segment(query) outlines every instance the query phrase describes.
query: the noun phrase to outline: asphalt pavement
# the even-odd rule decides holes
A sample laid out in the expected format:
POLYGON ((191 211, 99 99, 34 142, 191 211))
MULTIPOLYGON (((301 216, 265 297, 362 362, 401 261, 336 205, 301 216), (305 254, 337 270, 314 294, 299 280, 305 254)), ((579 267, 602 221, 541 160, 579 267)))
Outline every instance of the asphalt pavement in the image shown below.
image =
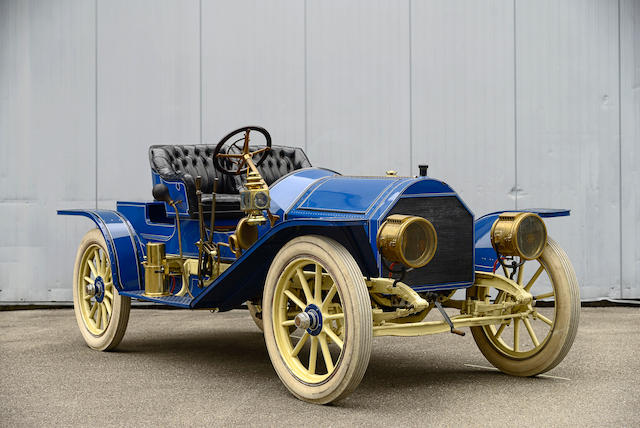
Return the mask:
POLYGON ((0 427, 29 426, 223 426, 240 425, 271 426, 640 426, 640 308, 611 307, 607 308, 583 308, 578 335, 569 356, 546 376, 534 378, 514 378, 493 370, 476 347, 470 333, 465 338, 449 334, 412 338, 376 337, 369 367, 361 386, 347 399, 329 406, 310 405, 292 397, 278 379, 269 361, 262 334, 251 321, 247 311, 238 310, 225 313, 154 309, 133 309, 125 338, 116 352, 95 352, 84 345, 71 309, 0 311, 0 427))

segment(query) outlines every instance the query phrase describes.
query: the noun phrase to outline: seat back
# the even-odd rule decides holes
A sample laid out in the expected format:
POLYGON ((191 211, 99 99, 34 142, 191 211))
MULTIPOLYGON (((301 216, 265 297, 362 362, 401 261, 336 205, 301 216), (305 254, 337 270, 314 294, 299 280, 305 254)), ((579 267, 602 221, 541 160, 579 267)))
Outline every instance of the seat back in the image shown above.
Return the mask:
MULTIPOLYGON (((220 173, 213 165, 212 157, 215 145, 154 145, 149 148, 149 158, 151 169, 166 181, 182 181, 185 185, 189 207, 189 214, 193 215, 197 213, 195 182, 195 177, 202 176, 202 193, 212 193, 214 180, 218 178, 217 193, 226 194, 238 194, 246 179, 246 175, 231 176, 220 173)), ((302 148, 279 146, 272 146, 271 150, 267 152, 265 160, 258 168, 266 183, 270 185, 278 179, 292 171, 312 166, 302 148)), ((252 147, 252 151, 258 148, 252 147)))
POLYGON ((211 145, 154 145, 149 148, 149 159, 152 171, 156 172, 164 179, 168 181, 178 180, 184 182, 187 189, 192 181, 195 186, 195 177, 202 176, 202 192, 207 193, 212 193, 214 180, 218 177, 218 185, 217 192, 222 193, 233 193, 229 191, 235 186, 235 180, 217 171, 213 165, 212 156, 215 146, 211 145))

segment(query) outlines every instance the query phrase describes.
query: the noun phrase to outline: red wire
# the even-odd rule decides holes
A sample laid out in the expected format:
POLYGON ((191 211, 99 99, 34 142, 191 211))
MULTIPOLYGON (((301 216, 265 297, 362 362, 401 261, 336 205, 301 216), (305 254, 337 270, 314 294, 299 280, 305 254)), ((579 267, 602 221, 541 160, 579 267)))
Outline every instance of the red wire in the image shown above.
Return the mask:
MULTIPOLYGON (((499 261, 499 259, 495 259, 497 260, 494 262, 492 274, 493 272, 494 274, 497 268, 497 265, 499 261)), ((504 260, 504 257, 501 257, 502 260, 504 260)))
POLYGON ((392 274, 391 270, 393 269, 394 265, 398 264, 395 262, 393 262, 389 267, 389 273, 388 277, 391 278, 392 278, 392 274))
POLYGON ((170 293, 171 294, 173 294, 175 288, 176 282, 175 277, 173 276, 171 277, 172 283, 172 287, 170 293))

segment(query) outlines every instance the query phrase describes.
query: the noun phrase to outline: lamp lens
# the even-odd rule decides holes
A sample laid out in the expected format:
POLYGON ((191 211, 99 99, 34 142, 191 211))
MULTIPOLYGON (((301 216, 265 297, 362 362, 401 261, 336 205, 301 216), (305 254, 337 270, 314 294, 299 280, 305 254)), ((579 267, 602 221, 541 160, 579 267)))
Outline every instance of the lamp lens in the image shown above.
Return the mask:
POLYGON ((268 195, 264 192, 259 192, 255 194, 254 200, 256 208, 263 209, 267 208, 269 204, 269 199, 268 195))
POLYGON ((533 259, 538 257, 542 251, 546 241, 546 229, 540 218, 536 216, 528 216, 523 219, 518 228, 517 238, 518 246, 522 255, 529 259, 533 259))

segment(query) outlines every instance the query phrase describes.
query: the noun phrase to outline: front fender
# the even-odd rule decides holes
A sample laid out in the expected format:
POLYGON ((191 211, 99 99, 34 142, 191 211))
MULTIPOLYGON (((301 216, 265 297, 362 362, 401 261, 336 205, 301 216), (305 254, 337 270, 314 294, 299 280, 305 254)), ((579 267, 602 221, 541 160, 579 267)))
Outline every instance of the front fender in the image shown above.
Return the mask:
POLYGON ((491 227, 500 214, 507 212, 530 212, 538 214, 542 218, 546 218, 566 216, 570 215, 570 210, 564 209, 526 209, 522 210, 508 210, 500 211, 488 214, 479 218, 475 222, 475 234, 474 238, 475 244, 475 271, 492 272, 497 259, 497 255, 491 243, 490 234, 491 227))
POLYGON ((232 309, 248 300, 261 295, 268 270, 277 252, 288 242, 295 237, 305 235, 320 235, 336 240, 345 247, 357 262, 363 274, 368 277, 377 276, 377 266, 375 256, 368 244, 367 225, 366 220, 349 220, 339 219, 325 220, 302 219, 282 222, 273 227, 226 270, 206 289, 191 302, 191 308, 209 308, 214 307, 224 310, 232 309))
POLYGON ((141 290, 144 283, 143 271, 141 267, 144 252, 140 241, 131 224, 120 213, 110 210, 91 210, 76 209, 72 210, 58 210, 57 215, 83 216, 93 220, 102 233, 107 244, 107 249, 112 269, 113 284, 121 291, 141 290))

